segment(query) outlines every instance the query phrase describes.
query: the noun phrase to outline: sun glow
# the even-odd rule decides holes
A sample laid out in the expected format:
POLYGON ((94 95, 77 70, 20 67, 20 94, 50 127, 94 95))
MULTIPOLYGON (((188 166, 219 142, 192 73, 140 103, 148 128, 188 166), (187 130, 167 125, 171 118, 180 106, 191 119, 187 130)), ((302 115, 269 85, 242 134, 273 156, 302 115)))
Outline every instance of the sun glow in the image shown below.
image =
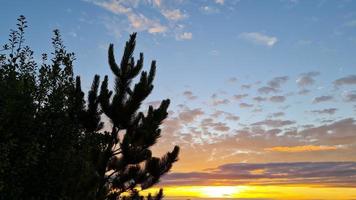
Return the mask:
POLYGON ((233 197, 242 191, 243 189, 242 187, 230 186, 210 186, 206 187, 202 187, 201 190, 202 194, 207 197, 220 198, 231 198, 233 197))
MULTIPOLYGON (((335 200, 335 199, 342 200, 356 199, 356 188, 333 187, 329 187, 301 185, 277 186, 279 185, 269 186, 257 186, 245 185, 243 186, 172 186, 164 187, 164 193, 166 197, 179 197, 188 199, 193 198, 212 198, 210 199, 237 198, 256 199, 260 198, 264 199, 289 200, 307 200, 312 199, 335 200)), ((155 194, 158 190, 158 188, 153 188, 144 191, 143 195, 147 195, 148 193, 155 194)))

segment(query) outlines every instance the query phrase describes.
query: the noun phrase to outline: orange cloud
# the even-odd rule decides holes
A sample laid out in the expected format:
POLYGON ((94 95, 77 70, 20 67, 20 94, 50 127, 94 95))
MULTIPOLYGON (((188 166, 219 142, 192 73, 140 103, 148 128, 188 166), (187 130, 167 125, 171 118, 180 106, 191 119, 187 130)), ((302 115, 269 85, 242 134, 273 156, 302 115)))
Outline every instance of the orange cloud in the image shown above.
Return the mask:
POLYGON ((302 146, 279 146, 268 148, 263 149, 267 151, 282 152, 288 152, 292 153, 305 152, 318 151, 322 151, 335 150, 339 148, 336 146, 325 146, 323 145, 319 146, 309 145, 306 145, 302 146))

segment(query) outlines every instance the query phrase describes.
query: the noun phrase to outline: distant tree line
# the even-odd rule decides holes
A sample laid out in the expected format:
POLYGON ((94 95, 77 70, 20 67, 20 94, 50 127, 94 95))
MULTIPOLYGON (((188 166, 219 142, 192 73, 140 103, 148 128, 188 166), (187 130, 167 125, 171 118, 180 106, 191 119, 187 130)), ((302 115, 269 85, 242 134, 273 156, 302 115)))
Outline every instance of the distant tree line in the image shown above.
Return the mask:
POLYGON ((108 47, 108 61, 115 78, 115 86, 111 91, 108 87, 108 79, 107 75, 101 81, 99 76, 95 75, 91 88, 86 94, 82 91, 80 77, 73 74, 74 53, 66 51, 59 30, 54 30, 52 41, 53 51, 50 55, 42 54, 42 61, 36 62, 33 51, 25 43, 25 31, 27 24, 25 17, 19 16, 16 30, 10 30, 9 40, 0 51, 0 200, 35 200, 40 199, 91 200, 138 199, 158 200, 163 197, 162 188, 156 195, 140 196, 139 191, 149 188, 158 182, 161 176, 168 172, 178 157, 179 147, 175 146, 172 151, 167 153, 161 158, 153 157, 150 149, 161 135, 160 125, 167 116, 167 111, 170 101, 164 99, 157 109, 150 106, 146 114, 139 110, 142 103, 153 89, 153 82, 156 70, 156 64, 154 60, 148 72, 142 71, 144 62, 142 52, 136 62, 133 56, 135 47, 136 33, 132 34, 126 44, 120 64, 115 61, 113 44, 108 47), (132 87, 133 79, 139 76, 139 81, 132 87), (109 120, 105 125, 102 119, 104 114, 109 120), (110 127, 109 131, 104 131, 103 126, 110 127))

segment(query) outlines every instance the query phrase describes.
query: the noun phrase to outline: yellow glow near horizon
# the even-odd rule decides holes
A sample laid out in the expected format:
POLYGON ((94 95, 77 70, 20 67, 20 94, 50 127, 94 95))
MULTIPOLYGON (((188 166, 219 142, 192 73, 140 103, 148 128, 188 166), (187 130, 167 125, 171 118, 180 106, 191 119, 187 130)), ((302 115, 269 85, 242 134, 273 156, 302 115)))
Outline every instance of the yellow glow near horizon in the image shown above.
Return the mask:
MULTIPOLYGON (((293 186, 251 186, 245 185, 247 186, 176 186, 164 187, 164 193, 166 197, 176 197, 199 198, 265 198, 269 198, 279 200, 305 200, 312 199, 335 200, 335 199, 342 200, 356 199, 356 188, 334 187, 310 186, 306 185, 300 186, 301 185, 293 186)), ((149 192, 154 194, 159 189, 155 188, 145 192, 147 193, 149 192)))
POLYGON ((231 198, 235 196, 240 192, 243 190, 243 186, 237 186, 239 187, 233 186, 209 186, 207 187, 202 187, 201 190, 202 194, 208 196, 206 197, 223 198, 231 198))

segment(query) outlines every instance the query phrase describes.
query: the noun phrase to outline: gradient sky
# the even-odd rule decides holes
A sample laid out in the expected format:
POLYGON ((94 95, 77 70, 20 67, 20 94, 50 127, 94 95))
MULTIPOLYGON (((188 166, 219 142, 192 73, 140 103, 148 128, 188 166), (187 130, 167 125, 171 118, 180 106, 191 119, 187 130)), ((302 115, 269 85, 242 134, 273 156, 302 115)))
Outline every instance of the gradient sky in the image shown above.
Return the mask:
POLYGON ((145 103, 156 105, 164 98, 171 98, 170 116, 163 125, 163 136, 155 149, 156 155, 161 155, 175 144, 181 145, 182 150, 180 160, 163 180, 160 186, 167 186, 167 196, 214 197, 231 197, 245 199, 356 199, 356 1, 346 0, 333 1, 323 0, 308 1, 292 0, 251 1, 247 0, 67 0, 56 1, 23 0, 6 0, 1 2, 1 19, 0 34, 2 44, 6 41, 9 29, 13 28, 19 15, 25 15, 29 23, 26 42, 36 51, 36 58, 40 59, 41 52, 50 52, 51 30, 60 29, 66 46, 77 55, 75 72, 81 76, 87 90, 94 74, 111 74, 107 62, 107 48, 110 42, 115 44, 116 54, 120 58, 124 43, 131 32, 138 32, 136 55, 144 51, 146 67, 155 58, 158 66, 154 92, 145 103), (208 187, 222 185, 213 189, 208 187))

